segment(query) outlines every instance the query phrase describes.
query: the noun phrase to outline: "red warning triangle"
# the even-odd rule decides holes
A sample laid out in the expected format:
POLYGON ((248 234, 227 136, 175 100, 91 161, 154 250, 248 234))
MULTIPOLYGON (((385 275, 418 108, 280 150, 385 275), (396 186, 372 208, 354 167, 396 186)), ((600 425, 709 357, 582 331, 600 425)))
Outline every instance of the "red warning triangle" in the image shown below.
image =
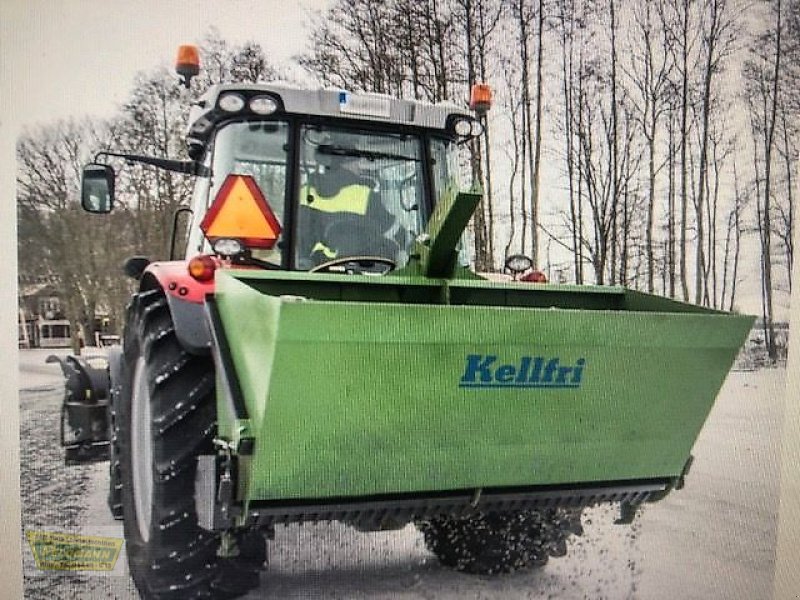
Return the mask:
POLYGON ((248 175, 228 174, 216 197, 199 226, 211 243, 221 238, 235 238, 240 240, 248 247, 271 249, 281 233, 281 227, 275 215, 252 176, 248 175))

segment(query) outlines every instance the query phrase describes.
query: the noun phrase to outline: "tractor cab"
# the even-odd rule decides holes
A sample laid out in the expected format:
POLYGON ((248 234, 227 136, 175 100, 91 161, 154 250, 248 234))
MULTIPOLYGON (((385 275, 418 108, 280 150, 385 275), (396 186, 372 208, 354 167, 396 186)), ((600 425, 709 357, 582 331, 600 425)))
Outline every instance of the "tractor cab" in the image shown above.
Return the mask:
POLYGON ((424 232, 438 197, 460 187, 459 144, 480 132, 480 123, 469 111, 450 105, 436 105, 406 101, 373 94, 354 94, 338 90, 298 90, 275 85, 230 85, 212 87, 195 106, 187 138, 191 155, 206 167, 198 182, 192 205, 194 226, 190 228, 188 254, 212 252, 252 257, 268 268, 308 271, 357 269, 366 273, 381 273, 408 264, 414 241, 424 232), (242 211, 253 210, 252 218, 227 217, 222 227, 216 219, 226 202, 238 202, 242 211), (230 188, 236 181, 246 184, 238 195, 230 188))
MULTIPOLYGON (((123 157, 196 175, 186 256, 209 255, 240 265, 253 265, 268 269, 380 274, 409 265, 415 243, 424 235, 434 209, 441 198, 459 192, 465 161, 458 160, 462 144, 483 131, 479 115, 452 104, 433 104, 396 99, 377 94, 355 94, 340 90, 301 90, 274 84, 225 84, 211 87, 192 107, 186 140, 190 161, 173 161, 128 155, 123 157)), ((84 207, 93 212, 107 212, 113 203, 113 172, 107 164, 91 164, 84 173, 84 207)))

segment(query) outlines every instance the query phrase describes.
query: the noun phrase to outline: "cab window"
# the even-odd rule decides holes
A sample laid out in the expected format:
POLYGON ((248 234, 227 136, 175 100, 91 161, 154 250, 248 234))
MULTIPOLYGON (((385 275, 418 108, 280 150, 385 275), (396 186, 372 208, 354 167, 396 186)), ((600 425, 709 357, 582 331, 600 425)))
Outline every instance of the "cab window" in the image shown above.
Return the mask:
POLYGON ((235 122, 220 129, 215 138, 209 204, 215 199, 227 176, 231 174, 252 176, 281 226, 282 233, 274 247, 269 250, 258 250, 253 252, 254 256, 278 265, 282 263, 283 241, 285 234, 284 222, 286 198, 289 124, 281 121, 235 122))
POLYGON ((310 125, 301 128, 300 171, 295 246, 295 264, 297 269, 306 270, 335 259, 350 257, 378 257, 390 259, 400 266, 407 263, 412 242, 423 229, 426 221, 420 136, 310 125))

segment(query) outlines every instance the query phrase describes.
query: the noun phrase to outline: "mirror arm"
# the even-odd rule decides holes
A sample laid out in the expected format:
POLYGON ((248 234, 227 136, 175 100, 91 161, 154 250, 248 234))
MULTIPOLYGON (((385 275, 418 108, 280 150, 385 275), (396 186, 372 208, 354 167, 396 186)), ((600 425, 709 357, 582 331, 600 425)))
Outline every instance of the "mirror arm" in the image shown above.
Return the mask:
POLYGON ((130 163, 133 162, 152 165, 165 170, 198 176, 206 176, 210 175, 210 169, 204 165, 196 161, 182 161, 141 155, 118 153, 107 151, 97 152, 94 158, 94 162, 101 162, 101 157, 114 157, 121 158, 130 163))

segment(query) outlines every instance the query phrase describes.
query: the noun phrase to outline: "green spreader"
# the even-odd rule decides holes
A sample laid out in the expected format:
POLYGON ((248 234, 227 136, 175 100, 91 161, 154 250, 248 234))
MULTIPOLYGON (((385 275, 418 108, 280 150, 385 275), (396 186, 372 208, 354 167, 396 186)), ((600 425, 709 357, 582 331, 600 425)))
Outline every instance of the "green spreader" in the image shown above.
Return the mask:
MULTIPOLYGON (((212 87, 193 104, 186 138, 189 161, 127 154, 100 154, 196 176, 185 261, 153 262, 134 256, 125 268, 139 283, 128 309, 123 347, 109 353, 107 397, 85 391, 84 379, 74 377, 64 405, 75 457, 99 445, 110 455, 109 508, 124 521, 128 564, 138 591, 147 599, 232 598, 258 586, 267 555, 264 538, 273 539, 276 524, 336 520, 369 532, 417 525, 426 547, 442 564, 466 572, 490 575, 543 564, 567 552, 567 539, 582 532, 581 509, 602 502, 620 504, 620 522, 631 522, 637 507, 681 486, 691 461, 691 450, 753 319, 614 287, 548 285, 529 257, 507 256, 505 267, 521 280, 494 284, 470 270, 461 240, 481 199, 480 190, 460 191, 459 176, 467 142, 481 135, 491 90, 476 85, 471 104, 477 114, 448 103, 432 104, 340 90, 297 90, 274 84, 227 84, 212 87)), ((85 167, 81 201, 89 212, 108 213, 114 204, 114 170, 98 161, 85 167)), ((179 54, 186 83, 197 71, 191 50, 179 54)))
POLYGON ((563 491, 564 495, 589 494, 611 487, 660 490, 675 484, 682 474, 693 445, 753 320, 619 288, 495 283, 485 281, 240 271, 218 273, 213 313, 220 350, 218 396, 219 434, 249 453, 240 473, 241 494, 251 509, 312 500, 315 505, 376 497, 448 496, 453 493, 563 491))

